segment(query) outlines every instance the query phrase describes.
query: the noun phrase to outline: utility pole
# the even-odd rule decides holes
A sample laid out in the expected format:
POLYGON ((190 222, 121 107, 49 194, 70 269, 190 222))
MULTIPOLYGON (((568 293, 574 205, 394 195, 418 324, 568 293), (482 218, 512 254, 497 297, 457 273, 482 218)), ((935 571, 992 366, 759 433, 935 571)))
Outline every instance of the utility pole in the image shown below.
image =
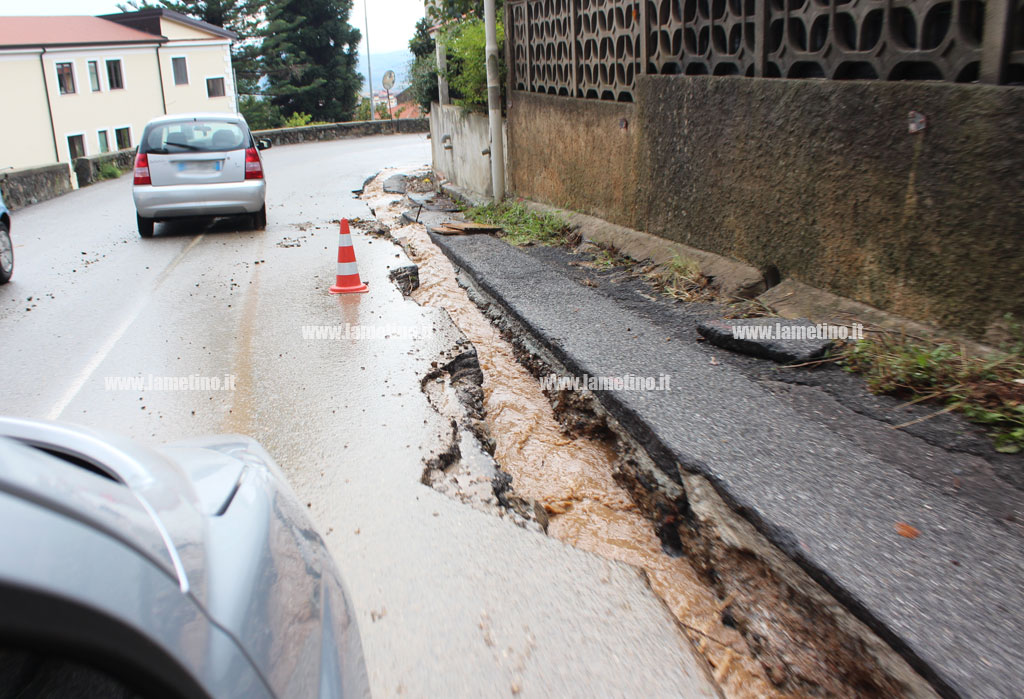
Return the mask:
POLYGON ((504 150, 503 141, 500 79, 496 30, 496 21, 495 0, 485 0, 484 8, 485 18, 485 41, 487 86, 489 117, 491 174, 494 203, 503 201, 505 187, 504 176, 504 150))
POLYGON ((375 115, 373 95, 373 89, 372 72, 370 52, 368 13, 367 6, 370 0, 364 0, 364 20, 366 31, 365 37, 366 41, 366 55, 368 74, 368 82, 370 106, 370 120, 375 120, 375 115))

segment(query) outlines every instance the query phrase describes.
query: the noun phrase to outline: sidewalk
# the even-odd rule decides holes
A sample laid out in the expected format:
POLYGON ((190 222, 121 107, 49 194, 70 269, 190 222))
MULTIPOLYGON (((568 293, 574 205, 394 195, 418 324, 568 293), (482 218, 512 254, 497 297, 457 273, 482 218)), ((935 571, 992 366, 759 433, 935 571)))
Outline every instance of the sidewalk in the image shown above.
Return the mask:
POLYGON ((433 235, 434 242, 491 298, 576 376, 671 376, 671 391, 601 391, 596 394, 606 410, 642 445, 671 480, 681 484, 692 473, 706 478, 725 502, 906 659, 941 694, 949 696, 1007 697, 1017 695, 1024 682, 1024 540, 1019 523, 998 521, 988 513, 901 468, 824 419, 814 419, 732 367, 712 361, 708 350, 698 344, 667 340, 665 331, 630 307, 570 279, 559 269, 487 235, 448 237, 433 235), (900 536, 895 525, 906 522, 921 532, 918 538, 900 536))

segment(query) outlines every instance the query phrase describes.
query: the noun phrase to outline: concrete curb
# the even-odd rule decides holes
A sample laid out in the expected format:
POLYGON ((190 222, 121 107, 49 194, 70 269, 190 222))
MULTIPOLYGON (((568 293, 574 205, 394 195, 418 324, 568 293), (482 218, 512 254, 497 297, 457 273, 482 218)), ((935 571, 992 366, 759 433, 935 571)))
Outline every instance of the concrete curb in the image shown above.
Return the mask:
POLYGON ((768 289, 763 273, 750 265, 716 254, 667 240, 654 235, 613 224, 596 217, 527 200, 523 202, 530 210, 557 213, 579 229, 585 238, 601 245, 613 247, 637 260, 649 259, 660 265, 671 264, 675 259, 692 260, 699 265, 702 273, 716 282, 719 288, 726 296, 740 298, 753 298, 768 289))

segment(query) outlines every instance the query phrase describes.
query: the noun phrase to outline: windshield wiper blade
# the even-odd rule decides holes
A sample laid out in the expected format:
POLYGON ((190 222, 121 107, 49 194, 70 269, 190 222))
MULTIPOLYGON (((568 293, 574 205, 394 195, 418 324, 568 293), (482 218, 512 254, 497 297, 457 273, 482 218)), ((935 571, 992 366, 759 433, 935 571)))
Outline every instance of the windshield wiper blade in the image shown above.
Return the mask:
POLYGON ((168 141, 164 144, 167 146, 174 146, 183 148, 195 151, 201 150, 201 148, 190 144, 168 141))

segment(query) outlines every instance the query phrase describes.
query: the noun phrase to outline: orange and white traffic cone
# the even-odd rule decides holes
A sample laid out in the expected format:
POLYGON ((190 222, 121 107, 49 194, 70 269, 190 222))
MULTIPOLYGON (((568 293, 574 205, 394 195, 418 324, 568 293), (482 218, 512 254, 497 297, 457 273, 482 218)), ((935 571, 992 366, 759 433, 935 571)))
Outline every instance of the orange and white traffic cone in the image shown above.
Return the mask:
POLYGON ((352 293, 364 293, 368 291, 368 287, 360 281, 354 250, 352 243, 348 220, 343 218, 340 223, 340 232, 338 253, 336 282, 329 290, 331 294, 352 293))

